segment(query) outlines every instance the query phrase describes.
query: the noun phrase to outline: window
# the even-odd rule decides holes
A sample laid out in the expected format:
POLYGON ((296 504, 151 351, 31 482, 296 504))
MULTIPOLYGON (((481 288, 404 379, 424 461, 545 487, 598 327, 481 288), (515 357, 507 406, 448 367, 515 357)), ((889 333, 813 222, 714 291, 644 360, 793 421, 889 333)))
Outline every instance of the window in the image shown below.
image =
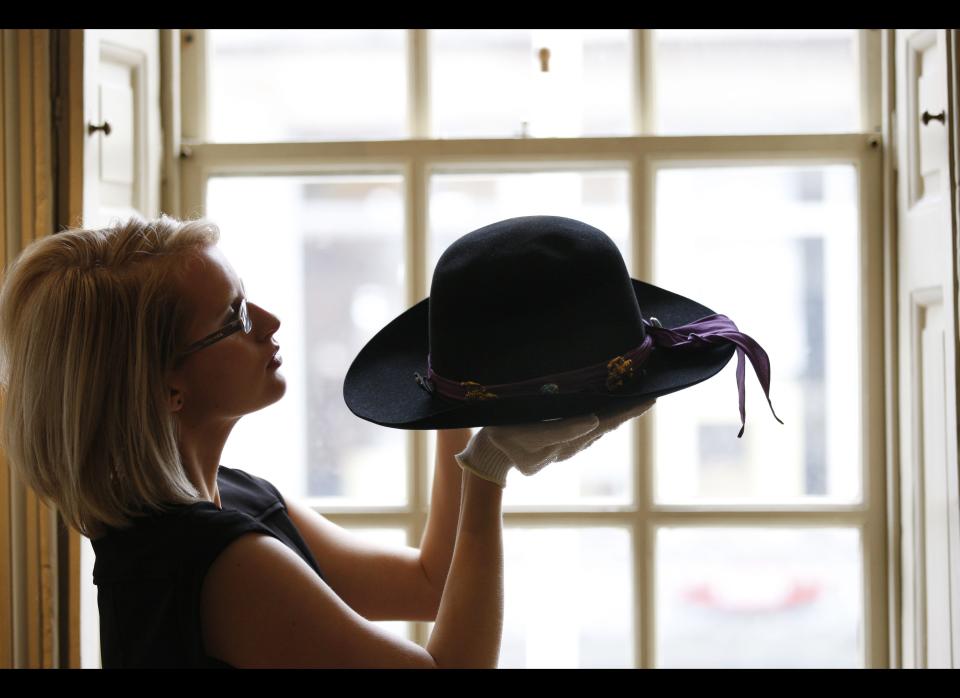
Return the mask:
MULTIPOLYGON (((506 613, 500 667, 883 666, 886 658, 882 410, 869 396, 882 389, 881 358, 866 350, 881 324, 879 96, 866 78, 880 63, 873 31, 591 30, 187 31, 182 53, 184 142, 180 215, 205 214, 222 225, 222 247, 246 280, 250 295, 278 314, 288 392, 281 402, 241 420, 227 445, 222 462, 262 475, 348 528, 418 547, 426 520, 434 462, 434 434, 383 429, 355 418, 342 402, 342 380, 355 353, 389 320, 428 295, 434 265, 447 244, 478 227, 509 216, 548 213, 579 218, 607 232, 619 245, 632 275, 698 300, 727 315, 769 352, 772 370, 771 398, 785 425, 775 422, 755 378, 747 368, 747 428, 740 441, 734 360, 713 380, 661 399, 648 417, 619 430, 578 456, 527 479, 511 470, 504 499, 506 613), (265 444, 262 434, 284 434, 265 444)), ((387 623, 390 629, 425 645, 432 624, 387 623)))

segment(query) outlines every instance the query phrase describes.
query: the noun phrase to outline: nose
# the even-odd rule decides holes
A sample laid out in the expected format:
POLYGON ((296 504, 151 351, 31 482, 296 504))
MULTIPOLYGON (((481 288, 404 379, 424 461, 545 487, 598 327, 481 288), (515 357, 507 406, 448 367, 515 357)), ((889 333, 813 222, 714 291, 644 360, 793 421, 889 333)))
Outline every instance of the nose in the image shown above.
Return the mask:
POLYGON ((260 306, 247 300, 247 304, 253 325, 253 329, 252 333, 261 341, 269 338, 279 329, 281 322, 278 317, 268 311, 260 306))

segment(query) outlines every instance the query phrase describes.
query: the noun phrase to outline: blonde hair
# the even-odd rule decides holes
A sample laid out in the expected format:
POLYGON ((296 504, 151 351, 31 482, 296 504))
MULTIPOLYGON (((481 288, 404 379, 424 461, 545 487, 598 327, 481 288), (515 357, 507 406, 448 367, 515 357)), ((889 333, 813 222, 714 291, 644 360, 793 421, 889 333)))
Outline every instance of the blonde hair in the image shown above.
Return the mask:
POLYGON ((3 396, 1 436, 8 459, 18 476, 40 496, 52 501, 68 524, 90 538, 92 526, 128 527, 135 516, 199 500, 200 494, 187 477, 180 458, 176 420, 168 406, 167 372, 173 367, 188 317, 178 286, 190 255, 219 241, 219 228, 207 220, 180 221, 163 215, 152 221, 134 217, 102 229, 68 229, 30 244, 9 267, 0 290, 0 390, 3 396))

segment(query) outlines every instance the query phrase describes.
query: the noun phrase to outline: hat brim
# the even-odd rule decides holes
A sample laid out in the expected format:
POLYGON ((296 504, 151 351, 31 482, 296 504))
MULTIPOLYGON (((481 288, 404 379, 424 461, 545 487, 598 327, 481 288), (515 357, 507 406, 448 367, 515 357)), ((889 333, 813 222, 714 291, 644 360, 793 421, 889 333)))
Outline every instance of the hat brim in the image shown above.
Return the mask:
MULTIPOLYGON (((400 429, 443 429, 515 424, 588 414, 637 404, 693 386, 719 373, 734 355, 736 348, 733 344, 723 344, 703 352, 653 351, 644 366, 645 374, 621 390, 607 395, 548 395, 459 403, 428 393, 415 382, 414 372, 426 377, 429 346, 429 297, 395 318, 367 343, 355 358, 347 372, 343 387, 344 400, 351 412, 360 418, 383 426, 400 429)), ((664 327, 675 327, 715 313, 704 305, 648 283, 632 279, 638 304, 645 318, 656 317, 664 327)))

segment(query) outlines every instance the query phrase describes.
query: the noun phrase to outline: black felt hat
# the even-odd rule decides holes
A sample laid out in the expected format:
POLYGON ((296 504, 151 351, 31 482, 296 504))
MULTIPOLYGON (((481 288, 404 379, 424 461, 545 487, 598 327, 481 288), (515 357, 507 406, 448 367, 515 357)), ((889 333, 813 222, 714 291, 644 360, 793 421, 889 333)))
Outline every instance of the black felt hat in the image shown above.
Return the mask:
POLYGON ((343 392, 346 405, 358 417, 380 425, 402 429, 436 429, 516 424, 620 409, 693 386, 714 376, 739 352, 738 376, 743 420, 743 351, 748 353, 769 400, 769 362, 762 347, 737 329, 731 320, 698 302, 630 277, 616 244, 603 231, 571 218, 541 215, 512 218, 487 225, 457 239, 440 257, 433 276, 430 296, 399 315, 375 335, 356 356, 345 377, 343 392))

